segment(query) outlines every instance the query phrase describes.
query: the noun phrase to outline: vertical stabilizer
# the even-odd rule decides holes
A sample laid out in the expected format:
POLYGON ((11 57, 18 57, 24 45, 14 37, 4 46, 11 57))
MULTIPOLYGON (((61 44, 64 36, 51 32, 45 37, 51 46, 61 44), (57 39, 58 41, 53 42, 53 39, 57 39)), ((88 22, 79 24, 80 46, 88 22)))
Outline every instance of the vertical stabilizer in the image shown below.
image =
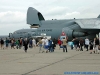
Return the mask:
POLYGON ((45 20, 43 16, 40 12, 35 9, 31 7, 29 7, 27 13, 27 24, 31 24, 29 25, 37 27, 35 26, 41 26, 41 25, 40 21, 45 20))

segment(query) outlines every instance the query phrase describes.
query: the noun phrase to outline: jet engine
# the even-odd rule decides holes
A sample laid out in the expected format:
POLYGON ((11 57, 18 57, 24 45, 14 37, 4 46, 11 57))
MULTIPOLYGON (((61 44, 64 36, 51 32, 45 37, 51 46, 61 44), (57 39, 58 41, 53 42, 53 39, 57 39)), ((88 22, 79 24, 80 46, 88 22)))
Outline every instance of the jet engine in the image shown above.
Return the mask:
POLYGON ((88 36, 83 32, 75 31, 67 27, 65 28, 63 28, 62 32, 65 32, 66 36, 68 36, 68 38, 79 37, 88 36))

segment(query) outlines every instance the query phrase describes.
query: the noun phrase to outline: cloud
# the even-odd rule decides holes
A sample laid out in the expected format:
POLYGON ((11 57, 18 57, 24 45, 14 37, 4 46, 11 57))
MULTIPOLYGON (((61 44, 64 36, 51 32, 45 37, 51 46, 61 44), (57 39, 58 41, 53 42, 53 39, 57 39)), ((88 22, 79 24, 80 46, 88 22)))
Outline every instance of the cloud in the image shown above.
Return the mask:
POLYGON ((25 12, 15 11, 8 11, 4 12, 0 12, 0 35, 8 35, 8 33, 11 33, 19 29, 25 28, 29 28, 29 25, 26 24, 26 13, 25 12))
POLYGON ((69 13, 70 9, 68 7, 64 7, 56 6, 58 7, 51 8, 44 13, 47 15, 52 15, 53 16, 65 14, 68 10, 69 13))
POLYGON ((13 33, 14 31, 24 28, 22 29, 28 28, 30 28, 28 27, 30 26, 25 23, 21 23, 17 24, 13 23, 14 24, 0 24, 0 35, 8 35, 9 33, 13 33))
POLYGON ((100 0, 91 0, 93 1, 89 0, 37 0, 39 1, 35 0, 1 0, 0 3, 0 34, 9 34, 7 33, 12 32, 18 29, 25 28, 29 28, 29 25, 26 24, 26 16, 28 7, 32 7, 36 9, 43 14, 44 18, 47 19, 65 19, 82 18, 96 18, 100 13, 100 9, 99 11, 100 7, 100 0))
POLYGON ((68 19, 79 18, 80 14, 80 12, 75 12, 77 11, 73 12, 67 12, 63 14, 54 16, 49 16, 46 18, 53 19, 68 19))
POLYGON ((70 13, 71 11, 71 9, 67 7, 61 6, 54 6, 56 7, 51 7, 47 10, 43 13, 45 14, 41 13, 43 14, 45 19, 64 19, 64 18, 66 14, 66 13, 70 13))
POLYGON ((80 17, 80 12, 74 11, 75 12, 66 13, 64 18, 69 19, 78 18, 79 15, 80 17))
POLYGON ((80 12, 74 11, 76 12, 66 13, 66 16, 71 16, 76 15, 80 15, 80 12))
POLYGON ((82 18, 80 17, 85 18, 97 18, 97 17, 100 13, 100 9, 99 11, 100 7, 100 4, 97 4, 97 5, 89 7, 84 6, 77 9, 77 11, 80 11, 80 15, 82 15, 78 17, 82 18))
POLYGON ((13 11, 9 11, 5 12, 0 12, 0 24, 3 24, 1 23, 5 24, 18 23, 25 21, 26 17, 26 13, 24 13, 19 11, 11 12, 13 11))

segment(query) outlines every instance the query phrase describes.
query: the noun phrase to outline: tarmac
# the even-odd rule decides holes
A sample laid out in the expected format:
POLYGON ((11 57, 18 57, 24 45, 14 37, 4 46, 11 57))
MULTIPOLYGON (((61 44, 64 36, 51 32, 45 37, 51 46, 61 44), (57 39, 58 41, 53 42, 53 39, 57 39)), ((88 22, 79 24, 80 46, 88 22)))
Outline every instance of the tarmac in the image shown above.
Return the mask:
POLYGON ((63 52, 63 51, 62 47, 59 51, 58 47, 56 48, 54 52, 50 53, 39 53, 39 47, 34 48, 30 49, 28 49, 27 53, 25 53, 23 48, 21 49, 9 49, 11 48, 7 49, 0 49, 0 75, 100 75, 100 54, 90 54, 90 52, 85 49, 83 50, 85 51, 76 51, 75 49, 73 50, 72 51, 68 45, 68 52, 63 52), (78 73, 80 74, 77 74, 78 73))

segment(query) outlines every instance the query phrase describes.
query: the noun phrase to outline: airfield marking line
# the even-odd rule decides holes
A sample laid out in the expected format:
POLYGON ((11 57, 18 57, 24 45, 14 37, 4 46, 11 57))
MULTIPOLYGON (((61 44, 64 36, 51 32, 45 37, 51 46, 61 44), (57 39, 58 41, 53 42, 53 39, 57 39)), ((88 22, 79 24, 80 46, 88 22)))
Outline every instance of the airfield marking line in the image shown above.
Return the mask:
MULTIPOLYGON (((34 54, 32 56, 19 58, 18 59, 14 59, 9 61, 2 62, 0 63, 5 63, 15 61, 22 59, 24 59, 28 58, 33 57, 37 54, 40 54, 38 53, 34 54)), ((18 54, 20 53, 9 53, 11 54, 7 54, 7 55, 18 54)), ((21 51, 21 53, 22 53, 22 52, 21 51)), ((4 53, 4 55, 5 55, 5 54, 4 53)), ((3 56, 3 55, 2 54, 2 56, 3 56)))
MULTIPOLYGON (((0 56, 10 55, 15 54, 17 54, 25 52, 23 49, 23 52, 20 52, 8 53, 1 55, 0 56)), ((16 48, 15 51, 17 50, 16 48)), ((31 51, 30 50, 30 52, 31 52, 31 51)), ((37 52, 37 54, 38 54, 38 53, 37 52)))
POLYGON ((32 72, 35 72, 36 71, 47 67, 58 63, 68 59, 72 58, 85 52, 86 51, 82 52, 78 54, 76 54, 70 57, 67 57, 58 61, 54 62, 42 67, 36 69, 23 74, 20 75, 27 75, 32 72))
MULTIPOLYGON (((8 54, 9 53, 1 55, 0 56, 10 55, 15 54, 20 54, 18 53, 10 53, 8 54)), ((22 53, 21 51, 20 53, 22 53)))

